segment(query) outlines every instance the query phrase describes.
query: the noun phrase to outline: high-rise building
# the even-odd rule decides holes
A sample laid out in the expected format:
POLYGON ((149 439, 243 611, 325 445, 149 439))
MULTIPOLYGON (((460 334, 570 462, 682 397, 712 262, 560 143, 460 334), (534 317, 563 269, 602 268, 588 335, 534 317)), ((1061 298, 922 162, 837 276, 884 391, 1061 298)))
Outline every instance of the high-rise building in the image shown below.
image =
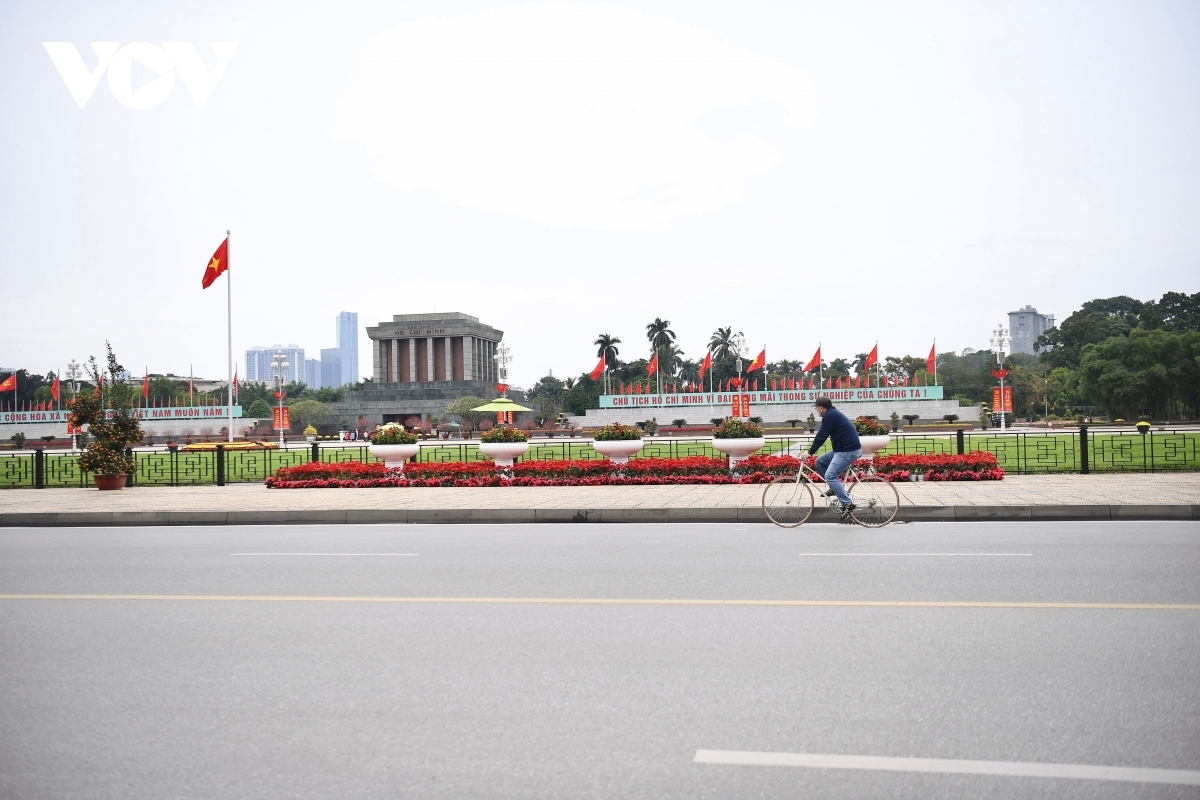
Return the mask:
POLYGON ((305 375, 304 382, 309 388, 315 390, 324 387, 322 372, 322 361, 315 359, 305 359, 305 375))
POLYGON ((341 359, 342 351, 337 348, 321 349, 321 358, 320 362, 322 386, 336 388, 342 386, 343 366, 341 359))
POLYGON ((360 377, 358 356, 359 344, 358 313, 342 311, 337 318, 337 329, 336 346, 340 353, 341 375, 336 385, 340 386, 350 383, 357 383, 360 377))
POLYGON ((1048 329, 1055 326, 1055 319, 1053 315, 1044 315, 1037 312, 1030 304, 1021 309, 1009 312, 1009 327, 1012 339, 1011 352, 1035 354, 1034 344, 1037 338, 1048 329))
POLYGON ((287 382, 302 381, 305 376, 305 354, 304 349, 294 344, 283 345, 278 344, 268 347, 256 346, 246 350, 246 368, 244 380, 257 382, 270 383, 274 380, 273 366, 274 358, 277 352, 282 352, 289 364, 286 377, 287 382))

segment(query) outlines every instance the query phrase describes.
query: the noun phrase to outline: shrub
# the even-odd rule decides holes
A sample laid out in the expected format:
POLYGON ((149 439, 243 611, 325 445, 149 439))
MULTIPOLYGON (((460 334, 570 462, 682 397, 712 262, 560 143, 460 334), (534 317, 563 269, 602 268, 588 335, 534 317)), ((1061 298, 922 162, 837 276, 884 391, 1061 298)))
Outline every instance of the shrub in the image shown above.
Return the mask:
POLYGON ((643 436, 643 431, 637 427, 622 425, 619 421, 605 426, 595 433, 594 439, 598 441, 613 441, 640 440, 643 436))
POLYGON ((762 427, 753 422, 744 422, 740 420, 730 418, 722 421, 713 431, 713 437, 719 439, 752 438, 757 438, 763 435, 762 427))
POLYGON ((481 440, 486 443, 511 443, 524 442, 528 440, 527 434, 515 427, 506 425, 494 427, 486 432, 481 436, 481 440))
POLYGON ((886 435, 888 432, 888 427, 879 421, 876 417, 870 416, 859 416, 853 420, 853 424, 857 432, 860 436, 867 436, 886 435))
MULTIPOLYGON (((93 356, 89 361, 89 370, 97 384, 97 393, 80 392, 72 402, 69 423, 74 426, 89 425, 88 433, 95 441, 88 444, 78 462, 80 470, 108 475, 131 474, 137 469, 135 459, 125 454, 125 447, 144 441, 138 418, 134 414, 134 386, 119 380, 106 380, 100 385, 99 378, 101 372, 93 356), (110 417, 106 414, 109 409, 114 414, 110 417)), ((110 345, 106 341, 107 359, 107 372, 109 376, 119 375, 125 370, 117 361, 110 345)))
POLYGON ((942 417, 948 423, 954 423, 959 419, 959 415, 955 414, 947 414, 942 417))
POLYGON ((418 437, 414 434, 408 432, 400 424, 390 423, 375 430, 370 436, 371 444, 414 444, 418 442, 418 437))

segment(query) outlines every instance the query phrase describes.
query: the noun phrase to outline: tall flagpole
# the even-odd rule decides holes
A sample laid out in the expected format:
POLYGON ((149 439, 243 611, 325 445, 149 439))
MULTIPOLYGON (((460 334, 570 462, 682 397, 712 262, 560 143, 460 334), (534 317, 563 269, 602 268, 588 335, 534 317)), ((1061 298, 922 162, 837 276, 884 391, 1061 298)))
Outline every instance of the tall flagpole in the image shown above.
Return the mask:
POLYGON ((233 418, 233 372, 232 339, 231 304, 231 259, 229 253, 229 242, 231 232, 227 229, 226 254, 227 319, 228 365, 227 376, 228 380, 227 387, 227 435, 229 443, 234 441, 233 418))

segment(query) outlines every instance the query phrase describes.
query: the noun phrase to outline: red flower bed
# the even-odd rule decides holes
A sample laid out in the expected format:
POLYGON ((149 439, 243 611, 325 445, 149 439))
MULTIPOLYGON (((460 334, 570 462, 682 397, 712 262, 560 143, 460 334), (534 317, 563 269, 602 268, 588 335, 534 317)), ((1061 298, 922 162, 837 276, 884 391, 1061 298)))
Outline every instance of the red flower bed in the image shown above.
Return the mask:
POLYGON ((897 454, 875 457, 875 473, 893 480, 907 480, 912 473, 923 474, 928 481, 1001 480, 1005 474, 994 454, 984 451, 975 451, 961 455, 913 455, 897 454))
MULTIPOLYGON (((280 470, 265 482, 269 488, 436 487, 644 485, 766 483, 779 475, 795 475, 800 459, 789 455, 774 456, 758 455, 749 457, 730 471, 724 458, 697 456, 682 458, 641 458, 620 465, 608 460, 550 460, 517 462, 509 473, 501 470, 492 461, 409 463, 403 472, 386 469, 382 463, 308 463, 280 470)), ((907 480, 912 472, 922 471, 928 480, 1000 480, 1004 474, 991 453, 976 452, 963 456, 878 456, 874 461, 875 473, 890 480, 907 480)), ((873 465, 870 459, 860 459, 855 465, 864 470, 873 465)), ((813 457, 804 459, 812 467, 813 457)))

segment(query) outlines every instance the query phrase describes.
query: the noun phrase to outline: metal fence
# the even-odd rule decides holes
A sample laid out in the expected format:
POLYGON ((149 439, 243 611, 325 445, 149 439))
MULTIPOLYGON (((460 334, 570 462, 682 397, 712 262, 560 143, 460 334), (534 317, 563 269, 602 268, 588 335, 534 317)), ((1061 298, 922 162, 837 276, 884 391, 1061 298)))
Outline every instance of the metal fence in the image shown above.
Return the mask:
MULTIPOLYGON (((894 433, 883 454, 959 454, 985 450, 995 455, 1000 466, 1012 474, 1122 472, 1200 471, 1200 430, 1159 429, 1141 433, 1131 429, 1104 429, 1095 431, 1084 428, 1055 431, 976 432, 939 435, 894 433)), ((366 445, 314 445, 295 448, 254 450, 172 451, 157 448, 132 450, 138 467, 129 485, 177 486, 261 482, 281 468, 308 462, 376 462, 366 445)), ((79 452, 35 451, 0 453, 0 488, 90 487, 92 477, 78 468, 79 452)), ((635 458, 681 458, 691 456, 719 456, 708 438, 649 438, 635 458)), ((601 459, 588 440, 534 440, 522 460, 601 459)), ((416 462, 487 461, 479 450, 477 440, 423 442, 416 462)), ((768 437, 763 453, 797 453, 807 449, 813 438, 809 433, 792 436, 768 437)))

